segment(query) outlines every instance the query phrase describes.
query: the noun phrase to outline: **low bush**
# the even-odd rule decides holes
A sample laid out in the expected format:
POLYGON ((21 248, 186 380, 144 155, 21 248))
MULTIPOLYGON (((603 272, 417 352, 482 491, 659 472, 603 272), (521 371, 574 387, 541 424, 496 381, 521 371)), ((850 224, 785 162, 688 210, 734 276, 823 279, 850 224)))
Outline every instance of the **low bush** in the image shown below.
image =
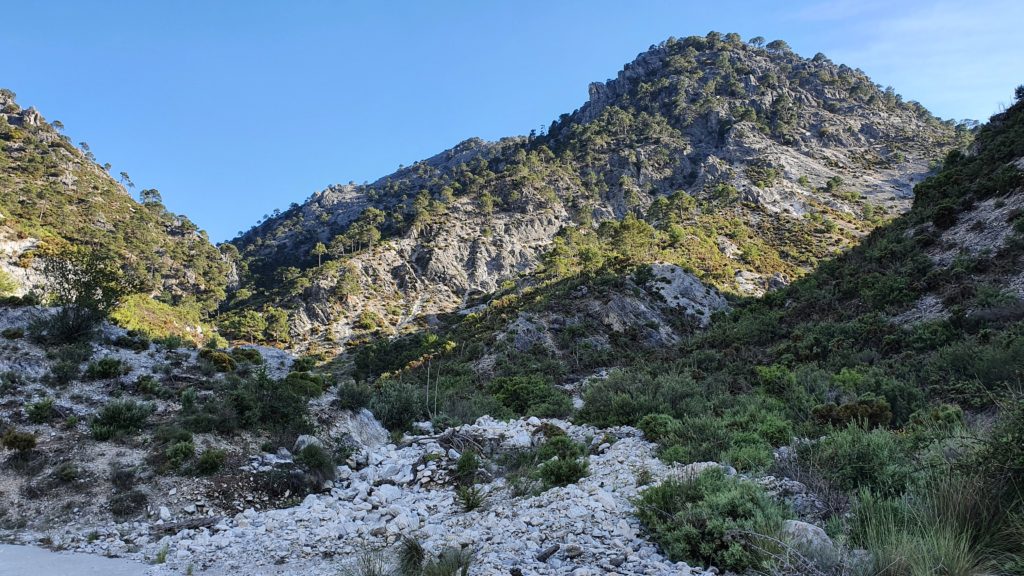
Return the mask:
POLYGON ((194 348, 196 343, 178 334, 170 334, 162 337, 155 337, 152 342, 156 345, 168 350, 175 350, 183 348, 194 348))
POLYGON ((312 443, 305 446, 295 457, 295 462, 303 468, 309 478, 316 487, 322 487, 325 482, 334 480, 337 476, 337 468, 333 457, 328 450, 317 444, 312 443))
POLYGON ((164 425, 156 428, 153 434, 154 441, 163 445, 168 445, 183 442, 191 443, 193 440, 193 436, 191 432, 185 429, 172 425, 164 425))
POLYGON ((235 348, 230 351, 230 355, 239 363, 246 363, 254 365, 259 365, 264 363, 263 357, 257 349, 251 348, 235 348))
POLYGON ((303 356, 294 361, 291 367, 291 371, 305 372, 312 371, 316 366, 319 359, 315 356, 303 356))
POLYGON ((208 448, 202 452, 197 461, 195 467, 196 473, 202 475, 211 475, 217 473, 224 465, 227 456, 225 451, 213 448, 208 448))
POLYGON ((937 470, 903 497, 879 497, 869 491, 862 491, 853 518, 851 537, 856 544, 872 552, 873 573, 882 576, 900 576, 906 574, 934 574, 939 566, 943 574, 1019 574, 1024 562, 1024 525, 1019 514, 1020 496, 1019 487, 1013 489, 1009 500, 1005 499, 1007 486, 973 470, 944 469, 937 470))
POLYGON ((847 492, 855 492, 861 489, 869 489, 880 495, 894 495, 902 493, 908 485, 913 467, 912 454, 905 438, 883 429, 867 430, 852 424, 844 428, 834 430, 817 442, 803 444, 798 448, 797 457, 821 472, 830 485, 847 492))
POLYGON ((457 486, 455 497, 459 503, 464 512, 469 512, 481 508, 485 502, 486 496, 484 492, 476 485, 469 486, 457 486))
POLYGON ((538 475, 540 479, 547 487, 562 486, 567 486, 576 482, 588 474, 589 464, 587 460, 579 458, 573 458, 567 459, 559 458, 555 458, 541 463, 538 469, 538 475))
POLYGON ((287 374, 283 383, 299 394, 310 399, 323 393, 326 383, 326 378, 322 375, 309 372, 296 372, 294 371, 287 374))
POLYGON ((10 450, 13 450, 21 454, 25 454, 32 451, 37 446, 37 439, 35 435, 28 432, 21 432, 10 428, 0 439, 0 445, 10 450))
POLYGON ((135 486, 136 478, 136 470, 132 467, 119 464, 115 464, 111 466, 110 476, 110 480, 115 489, 119 491, 126 491, 130 490, 135 486))
POLYGON ((565 434, 554 435, 536 449, 538 460, 545 461, 555 458, 566 460, 577 458, 582 456, 586 453, 586 449, 582 444, 575 442, 565 434))
POLYGON ((93 419, 90 426, 93 436, 96 440, 110 440, 142 429, 153 410, 153 405, 132 400, 114 400, 104 406, 101 410, 93 419))
POLYGON ((113 357, 105 357, 89 363, 83 376, 89 380, 97 380, 114 378, 130 373, 130 367, 122 361, 113 357))
POLYGON ((114 494, 109 500, 108 505, 111 514, 116 518, 122 519, 137 515, 144 510, 148 502, 148 498, 146 494, 136 489, 130 489, 128 490, 114 494))
POLYGON ((679 437, 683 430, 682 422, 671 416, 664 414, 649 414, 641 419, 637 425, 638 428, 643 431, 646 438, 653 442, 660 442, 677 438, 679 437))
POLYGON ((208 363, 218 372, 224 373, 234 371, 237 366, 237 362, 232 356, 227 353, 222 351, 204 348, 199 353, 199 358, 208 363))
POLYGON ((712 565, 720 569, 742 572, 761 567, 766 559, 750 541, 758 535, 775 536, 787 514, 788 510, 773 501, 754 483, 726 476, 722 469, 709 469, 693 479, 684 481, 670 480, 644 491, 636 502, 638 518, 651 537, 672 560, 686 562, 692 565, 712 565))
POLYGON ((164 452, 164 461, 167 469, 174 471, 181 470, 195 455, 195 445, 190 441, 181 441, 171 444, 164 452))
POLYGON ((48 397, 29 404, 25 408, 26 414, 30 422, 37 424, 43 424, 52 421, 57 415, 54 405, 54 398, 48 397))
POLYGON ((93 353, 93 346, 88 342, 80 342, 78 343, 68 344, 55 347, 47 350, 47 357, 59 361, 65 361, 80 364, 90 359, 93 353))
POLYGON ((61 360, 53 364, 44 379, 47 384, 54 386, 61 387, 66 386, 77 379, 80 375, 80 366, 78 362, 61 360))
POLYGON ((369 406, 373 397, 373 391, 368 385, 350 380, 340 384, 338 388, 337 395, 338 405, 340 409, 356 411, 360 410, 369 406))
MULTIPOLYGON (((240 381, 230 394, 230 404, 237 416, 237 422, 243 427, 251 429, 263 429, 285 433, 301 434, 309 430, 310 426, 308 418, 308 398, 282 381, 274 381, 264 369, 260 369, 254 374, 240 381)), ((206 408, 218 408, 207 403, 206 408)))
POLYGON ((390 430, 399 431, 408 429, 414 421, 422 417, 425 413, 425 408, 420 392, 410 385, 395 381, 385 381, 380 385, 371 402, 369 408, 380 422, 390 430))
POLYGON ((466 450, 460 456, 456 462, 454 476, 457 482, 463 486, 472 484, 476 479, 480 466, 480 462, 479 458, 475 452, 471 450, 466 450))
POLYGON ((840 404, 832 403, 827 403, 815 406, 812 410, 813 417, 820 423, 840 427, 844 427, 850 424, 858 424, 872 428, 887 426, 892 419, 892 411, 887 400, 870 396, 866 396, 853 401, 840 404))
POLYGON ((518 416, 559 417, 564 417, 572 412, 572 405, 571 400, 566 393, 558 389, 548 380, 539 376, 513 376, 493 379, 489 386, 490 392, 506 407, 518 416))
POLYGON ((4 329, 0 332, 0 336, 6 339, 11 340, 23 338, 25 333, 24 329, 17 327, 10 327, 4 329))
POLYGON ((74 463, 66 462, 58 466, 54 471, 54 478, 60 482, 65 483, 73 482, 81 477, 81 471, 74 463))
POLYGON ((126 334, 119 336, 113 340, 113 344, 121 348, 139 352, 145 351, 149 349, 151 342, 149 338, 144 333, 130 329, 126 334))

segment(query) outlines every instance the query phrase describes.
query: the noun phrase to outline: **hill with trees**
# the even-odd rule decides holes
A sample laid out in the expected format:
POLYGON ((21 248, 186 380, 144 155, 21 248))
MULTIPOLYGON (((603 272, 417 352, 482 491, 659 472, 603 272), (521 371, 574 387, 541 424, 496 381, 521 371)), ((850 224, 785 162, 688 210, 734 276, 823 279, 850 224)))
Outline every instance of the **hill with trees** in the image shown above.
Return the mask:
POLYGON ((658 261, 679 266, 726 295, 759 295, 805 274, 909 207, 913 186, 931 172, 948 149, 969 143, 971 125, 936 119, 916 102, 905 102, 891 89, 879 88, 859 70, 833 63, 822 54, 803 59, 782 42, 742 41, 737 35, 713 33, 654 45, 608 82, 591 84, 589 101, 571 114, 561 115, 544 133, 489 142, 472 140, 371 183, 334 186, 271 216, 232 242, 240 250, 240 289, 230 297, 228 308, 253 315, 268 311, 287 316, 291 337, 333 345, 377 331, 400 333, 432 315, 465 308, 472 299, 544 269, 547 279, 567 277, 612 263, 650 264, 658 261))
POLYGON ((197 325, 220 304, 234 273, 232 264, 187 217, 167 211, 157 190, 142 190, 138 202, 128 192, 135 186, 125 171, 117 179, 109 174, 109 165, 100 165, 84 141, 77 148, 61 132, 63 125, 60 121, 48 122, 37 110, 20 108, 10 90, 0 90, 0 290, 12 294, 43 293, 45 284, 40 257, 85 247, 99 251, 116 261, 123 271, 141 280, 138 296, 129 299, 117 314, 128 327, 146 329, 155 335, 186 334, 201 341, 197 325))

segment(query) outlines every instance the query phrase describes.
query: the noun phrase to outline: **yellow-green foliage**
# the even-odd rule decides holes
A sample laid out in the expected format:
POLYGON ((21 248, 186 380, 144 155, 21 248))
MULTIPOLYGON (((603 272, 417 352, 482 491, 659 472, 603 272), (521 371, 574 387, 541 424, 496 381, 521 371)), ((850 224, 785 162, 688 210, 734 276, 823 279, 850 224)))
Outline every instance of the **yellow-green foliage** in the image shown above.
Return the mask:
POLYGON ((154 339, 176 336, 201 344, 198 329, 202 326, 200 313, 196 306, 174 306, 154 300, 143 294, 139 294, 130 297, 113 312, 112 318, 115 322, 126 329, 139 331, 154 339))
POLYGON ((11 295, 16 290, 18 286, 17 282, 4 270, 0 270, 0 297, 11 295))

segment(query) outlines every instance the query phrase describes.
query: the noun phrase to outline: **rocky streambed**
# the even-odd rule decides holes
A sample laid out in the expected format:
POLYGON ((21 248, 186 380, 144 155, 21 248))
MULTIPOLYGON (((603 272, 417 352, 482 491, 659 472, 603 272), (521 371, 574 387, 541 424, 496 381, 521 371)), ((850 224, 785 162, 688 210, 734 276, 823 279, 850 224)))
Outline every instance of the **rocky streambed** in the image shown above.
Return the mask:
POLYGON ((626 427, 602 430, 555 420, 523 419, 503 423, 484 416, 474 424, 462 426, 438 435, 407 436, 402 443, 367 447, 354 457, 361 462, 355 468, 340 465, 338 478, 327 492, 309 495, 295 507, 260 511, 248 508, 232 516, 197 517, 194 511, 161 510, 161 520, 120 524, 87 535, 81 527, 70 527, 47 536, 67 550, 117 556, 152 563, 147 574, 340 574, 370 550, 391 550, 404 535, 417 539, 429 553, 452 547, 473 550, 473 574, 704 574, 705 570, 669 561, 641 534, 631 501, 639 492, 638 475, 655 483, 669 476, 685 476, 706 465, 668 466, 656 458, 653 444, 644 440, 638 430, 626 427), (484 478, 478 485, 486 495, 482 508, 465 512, 448 477, 460 454, 450 439, 472 444, 486 454, 527 449, 552 425, 562 429, 572 438, 589 446, 589 474, 573 485, 552 488, 540 494, 517 496, 504 478, 484 478))

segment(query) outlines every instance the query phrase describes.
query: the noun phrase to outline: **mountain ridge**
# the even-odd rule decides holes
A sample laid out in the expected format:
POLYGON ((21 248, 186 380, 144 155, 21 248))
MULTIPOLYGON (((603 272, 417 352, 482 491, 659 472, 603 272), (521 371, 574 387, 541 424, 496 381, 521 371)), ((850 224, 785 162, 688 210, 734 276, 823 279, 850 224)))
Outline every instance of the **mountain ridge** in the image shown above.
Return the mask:
POLYGON ((763 294, 772 277, 792 280, 887 218, 908 208, 912 184, 928 174, 944 150, 967 141, 968 132, 933 118, 918 103, 905 103, 891 90, 881 90, 858 71, 819 56, 803 59, 778 42, 767 48, 741 42, 733 35, 711 35, 659 43, 625 66, 615 79, 591 85, 591 97, 582 107, 555 120, 546 134, 505 138, 491 144, 475 138, 368 184, 331 187, 269 219, 232 241, 241 252, 243 297, 229 307, 257 309, 272 301, 288 309, 296 338, 345 340, 358 336, 357 320, 365 312, 380 318, 389 331, 405 325, 412 315, 443 313, 464 306, 473 294, 492 292, 503 282, 536 270, 560 229, 622 219, 629 213, 653 223, 670 195, 681 192, 700 205, 693 221, 720 228, 729 217, 740 220, 724 234, 696 234, 697 242, 720 244, 717 256, 683 246, 667 259, 690 269, 720 290, 741 294, 763 294), (330 248, 369 207, 384 213, 361 225, 373 240, 330 248), (329 296, 348 273, 358 282, 361 295, 345 294, 343 306, 329 296), (744 236, 763 257, 754 263, 726 255, 743 253, 744 236), (326 255, 333 264, 320 274, 310 271, 326 255), (309 254, 319 242, 329 251, 316 258, 309 254), (797 230, 803 241, 779 240, 797 230), (703 262, 713 258, 718 270, 710 273, 703 262))

